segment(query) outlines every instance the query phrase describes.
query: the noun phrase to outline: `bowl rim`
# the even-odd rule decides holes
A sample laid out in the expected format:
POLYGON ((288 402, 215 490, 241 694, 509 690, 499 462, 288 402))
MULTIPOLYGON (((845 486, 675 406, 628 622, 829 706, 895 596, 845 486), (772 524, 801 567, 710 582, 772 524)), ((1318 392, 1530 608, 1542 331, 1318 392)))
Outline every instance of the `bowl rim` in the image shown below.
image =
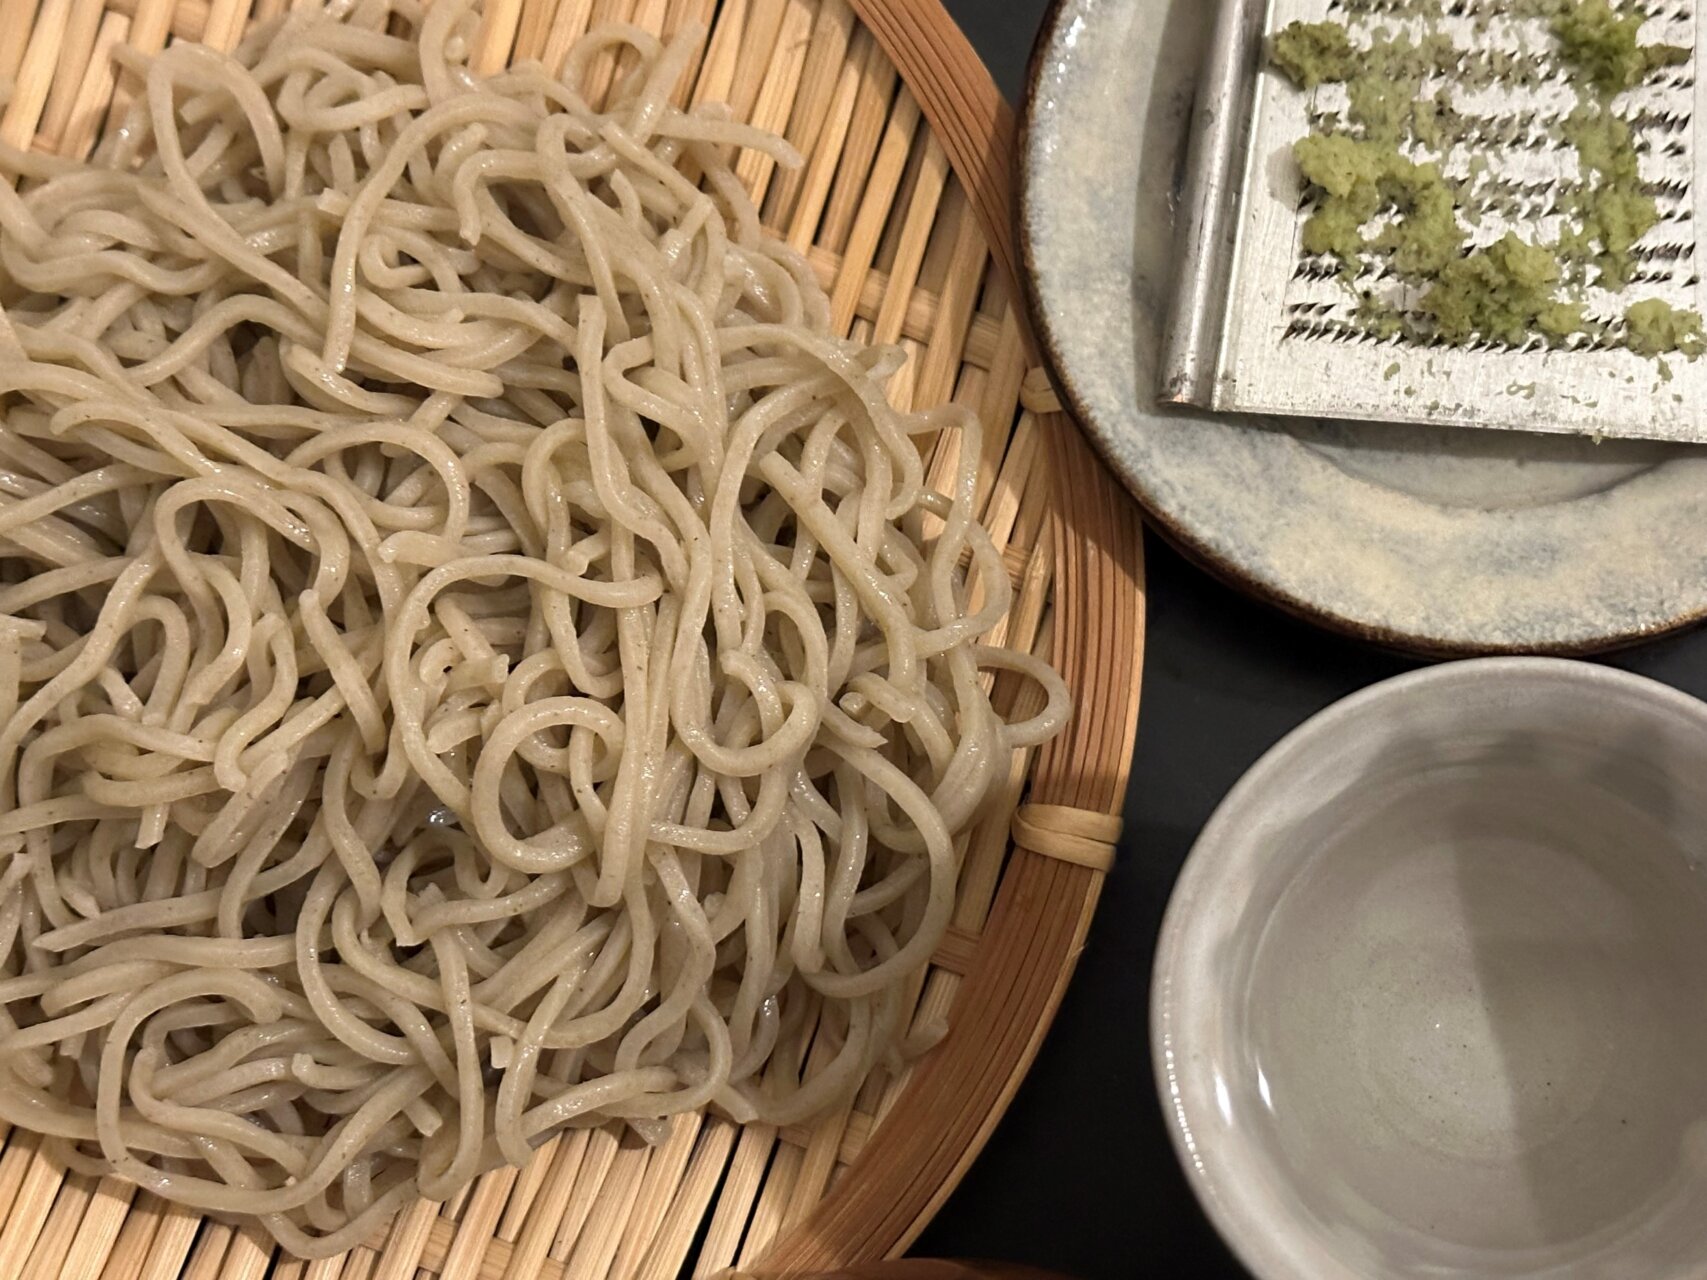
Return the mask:
POLYGON ((1192 1049, 1178 1044, 1183 1020, 1188 1042, 1208 1017, 1204 1011, 1185 1011, 1172 994, 1182 973, 1207 969, 1206 948, 1196 947, 1200 959, 1188 959, 1188 948, 1212 928, 1205 906, 1248 865, 1249 852, 1240 843, 1266 809, 1264 797, 1276 782, 1351 723, 1380 712, 1385 704, 1421 693, 1436 697, 1491 683, 1501 688, 1549 686, 1570 697, 1598 691, 1652 715, 1689 723, 1707 740, 1707 702, 1648 676, 1578 659, 1542 656, 1495 656, 1440 663, 1369 685, 1310 716, 1267 749, 1223 797, 1193 843, 1169 897, 1155 951, 1149 995, 1149 1029, 1153 1078, 1174 1152, 1198 1202, 1225 1244, 1252 1274, 1265 1280, 1368 1280, 1303 1236, 1291 1233, 1289 1222, 1268 1217, 1244 1191, 1247 1179, 1233 1160, 1208 1161, 1188 1118, 1210 1102, 1191 1086, 1189 1066, 1174 1067, 1175 1060, 1189 1061, 1192 1049))

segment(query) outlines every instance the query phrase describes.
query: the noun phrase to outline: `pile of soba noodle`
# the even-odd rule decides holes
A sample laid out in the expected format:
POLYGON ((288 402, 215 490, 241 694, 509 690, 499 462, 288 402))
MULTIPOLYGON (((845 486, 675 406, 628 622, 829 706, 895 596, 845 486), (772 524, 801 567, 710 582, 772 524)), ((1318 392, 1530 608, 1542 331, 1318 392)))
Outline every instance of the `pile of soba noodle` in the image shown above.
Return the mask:
POLYGON ((460 0, 361 0, 344 12, 313 8, 256 31, 232 57, 185 42, 142 64, 146 92, 89 164, 7 151, 0 218, 0 1119, 46 1134, 74 1167, 115 1172, 168 1199, 218 1214, 254 1216, 293 1252, 326 1255, 365 1238, 405 1199, 445 1197, 564 1126, 623 1121, 646 1134, 688 1108, 785 1125, 847 1098, 905 1035, 906 993, 950 917, 960 834, 1014 757, 1064 723, 1066 690, 1041 663, 975 643, 1006 609, 1006 573, 973 516, 977 422, 962 410, 902 415, 882 392, 900 357, 835 338, 807 264, 764 235, 729 162, 736 143, 789 159, 779 141, 669 100, 695 48, 616 29, 583 40, 561 79, 528 65, 480 81, 466 67, 477 16, 460 0), (1016 669, 1045 686, 1047 710, 1023 724, 1004 724, 986 695, 993 667, 1016 669), (628 69, 603 111, 574 90, 589 60, 616 51, 628 69), (945 431, 962 434, 950 493, 927 489, 920 449, 945 431))

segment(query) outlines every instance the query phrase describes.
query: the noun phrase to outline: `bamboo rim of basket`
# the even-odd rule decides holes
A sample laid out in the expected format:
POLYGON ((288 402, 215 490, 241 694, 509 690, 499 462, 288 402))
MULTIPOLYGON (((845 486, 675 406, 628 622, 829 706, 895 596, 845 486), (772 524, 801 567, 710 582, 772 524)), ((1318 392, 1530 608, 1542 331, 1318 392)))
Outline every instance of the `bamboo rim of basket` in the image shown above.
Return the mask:
MULTIPOLYGON (((1013 613, 992 642, 1049 653, 1074 692, 1078 710, 1065 734, 1014 768, 1007 787, 967 844, 955 922, 918 987, 918 1020, 948 1018, 946 1040, 897 1079, 871 1082, 852 1107, 797 1132, 685 1116, 659 1148, 641 1148, 600 1129, 555 1137, 524 1170, 496 1170, 445 1205, 418 1204, 367 1245, 316 1264, 278 1256, 259 1232, 213 1223, 111 1179, 65 1173, 23 1131, 0 1135, 0 1277, 119 1280, 272 1276, 280 1280, 592 1280, 673 1277, 691 1256, 696 1277, 732 1267, 758 1275, 800 1275, 898 1254, 918 1235, 984 1144, 1036 1053, 1083 945, 1118 830, 1137 718, 1144 638, 1140 518, 1050 393, 1022 312, 1009 224, 1014 119, 986 70, 937 0, 488 0, 476 61, 491 70, 513 55, 560 62, 576 33, 612 18, 663 31, 701 21, 709 35, 687 97, 728 102, 742 115, 786 135, 808 159, 802 170, 779 173, 765 156, 743 156, 737 171, 759 198, 769 226, 807 253, 830 292, 837 322, 866 338, 904 342, 913 357, 891 391, 921 404, 956 398, 979 410, 989 432, 977 496, 1017 587, 1013 613)), ((13 81, 0 132, 11 143, 83 155, 131 96, 109 55, 122 42, 150 52, 177 38, 231 48, 249 23, 283 12, 294 0, 0 0, 0 81, 13 81)))

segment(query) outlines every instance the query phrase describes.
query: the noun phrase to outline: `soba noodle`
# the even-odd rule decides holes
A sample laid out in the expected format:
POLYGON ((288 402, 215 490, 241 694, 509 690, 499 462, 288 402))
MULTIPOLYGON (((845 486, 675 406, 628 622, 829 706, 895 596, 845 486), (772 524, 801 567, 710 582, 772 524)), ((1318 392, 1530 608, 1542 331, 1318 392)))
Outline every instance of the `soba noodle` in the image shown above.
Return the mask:
POLYGON ((1041 662, 977 644, 1009 603, 1004 565, 973 516, 979 424, 963 409, 900 414, 883 394, 901 356, 837 339, 808 264, 765 234, 730 161, 737 146, 795 162, 786 145, 714 111, 670 104, 695 46, 611 28, 578 43, 561 79, 526 65, 480 80, 467 69, 476 16, 462 0, 361 0, 268 23, 229 57, 185 42, 133 67, 146 87, 89 164, 6 151, 0 226, 0 1118, 51 1137, 65 1158, 203 1211, 253 1217, 296 1254, 327 1255, 362 1240, 411 1197, 443 1198, 566 1126, 622 1121, 646 1133, 690 1108, 782 1126, 845 1100, 900 1043, 910 987, 950 919, 961 834, 1014 757, 1064 723, 1066 689, 1041 662), (986 692, 997 667, 1039 681, 1048 707, 1025 723, 1004 723, 986 692), (588 65, 616 57, 627 70, 601 111, 575 92, 588 65), (959 434, 948 493, 927 487, 922 445, 959 434))

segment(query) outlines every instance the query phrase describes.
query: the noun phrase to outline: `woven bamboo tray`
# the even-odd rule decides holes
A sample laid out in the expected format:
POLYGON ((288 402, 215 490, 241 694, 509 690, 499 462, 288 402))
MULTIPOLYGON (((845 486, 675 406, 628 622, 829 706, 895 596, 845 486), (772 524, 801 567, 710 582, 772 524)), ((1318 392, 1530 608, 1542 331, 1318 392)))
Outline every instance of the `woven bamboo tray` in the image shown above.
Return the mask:
MULTIPOLYGON (((982 414, 987 442, 978 502, 1018 587, 1013 613, 993 641, 1049 655, 1066 676, 1079 708, 1070 729, 1035 758, 1018 762, 993 811, 968 841, 954 924, 917 991, 921 1017, 949 1016, 949 1037, 900 1078, 873 1079, 851 1108, 798 1131, 682 1116, 665 1142, 650 1148, 604 1130, 557 1137, 522 1171, 499 1169, 447 1204, 420 1203, 364 1247, 313 1265, 276 1255, 262 1235, 205 1220, 115 1180, 68 1175, 25 1132, 8 1133, 0 1160, 0 1280, 274 1277, 278 1280, 549 1280, 712 1275, 729 1267, 760 1275, 801 1274, 896 1254, 917 1235, 988 1137, 1035 1052, 1071 973, 1112 854, 1137 716, 1143 611, 1139 523, 1134 508, 1054 405, 1017 304, 1008 227, 1012 119, 984 68, 936 0, 488 0, 478 61, 493 70, 514 56, 555 64, 588 25, 618 19, 663 32, 698 23, 710 33, 682 96, 729 103, 738 114, 785 135, 809 161, 799 172, 780 171, 758 154, 739 163, 771 229, 808 253, 830 293, 836 323, 859 337, 907 345, 912 357, 892 391, 898 403, 959 400, 982 414)), ((0 0, 0 81, 14 81, 0 136, 45 150, 85 155, 132 91, 109 57, 121 42, 150 52, 177 38, 231 48, 249 23, 281 12, 290 0, 0 0)))

